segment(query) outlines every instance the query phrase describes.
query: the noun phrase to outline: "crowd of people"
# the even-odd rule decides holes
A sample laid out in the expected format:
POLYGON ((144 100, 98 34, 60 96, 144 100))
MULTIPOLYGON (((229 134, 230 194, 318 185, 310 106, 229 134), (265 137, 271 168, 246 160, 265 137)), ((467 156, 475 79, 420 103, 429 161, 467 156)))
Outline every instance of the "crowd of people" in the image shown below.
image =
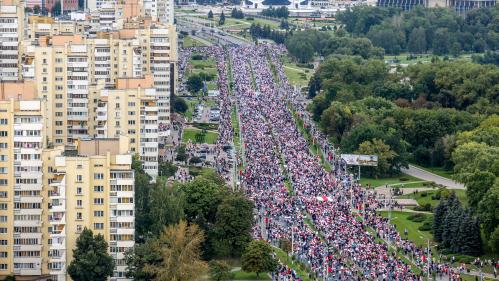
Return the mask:
MULTIPOLYGON (((244 192, 255 202, 256 209, 255 216, 256 221, 253 234, 256 239, 264 239, 277 248, 285 241, 291 243, 291 254, 309 269, 311 279, 335 280, 423 280, 425 274, 429 273, 448 280, 460 280, 460 274, 464 269, 456 269, 432 256, 431 251, 402 238, 394 226, 375 212, 385 203, 378 200, 374 192, 364 189, 348 174, 345 163, 336 155, 336 150, 317 127, 307 111, 300 90, 291 86, 284 71, 280 56, 286 51, 284 46, 266 44, 258 46, 230 47, 226 49, 216 46, 188 50, 185 57, 189 58, 194 51, 206 57, 214 57, 217 61, 220 115, 219 134, 214 150, 217 171, 229 183, 235 163, 229 159, 228 154, 233 144, 234 133, 231 116, 234 105, 236 105, 244 149, 244 169, 239 175, 244 192), (311 141, 318 144, 325 159, 331 163, 332 171, 327 172, 321 164, 321 159, 310 152, 310 143, 302 134, 297 124, 299 118, 311 136, 311 141), (230 73, 233 79, 233 96, 229 83, 230 73), (410 262, 402 260, 401 255, 409 258, 410 262)), ((296 272, 282 263, 276 272, 272 273, 273 280, 300 280, 296 272)), ((188 63, 182 59, 179 64, 184 73, 188 63)))
MULTIPOLYGON (((228 49, 233 69, 234 88, 245 150, 244 156, 246 165, 242 175, 242 183, 246 193, 254 201, 257 210, 254 231, 255 238, 264 239, 276 247, 284 240, 291 241, 293 255, 313 272, 313 277, 328 280, 422 280, 428 269, 438 274, 446 274, 450 280, 459 280, 459 272, 455 272, 450 266, 433 262, 428 250, 401 238, 394 226, 375 212, 382 202, 377 201, 375 194, 360 187, 346 171, 344 163, 334 155, 334 151, 312 123, 307 125, 314 138, 322 147, 323 151, 334 168, 328 173, 309 149, 309 143, 300 132, 293 113, 297 112, 306 120, 302 102, 298 98, 299 92, 291 87, 286 78, 279 56, 283 51, 280 46, 272 45, 236 47, 228 49), (401 249, 406 256, 412 257, 412 264, 403 261, 396 251, 389 251, 389 245, 401 249), (422 270, 414 270, 414 265, 422 270)), ((282 269, 273 274, 275 280, 290 280, 295 273, 290 269, 282 269)))

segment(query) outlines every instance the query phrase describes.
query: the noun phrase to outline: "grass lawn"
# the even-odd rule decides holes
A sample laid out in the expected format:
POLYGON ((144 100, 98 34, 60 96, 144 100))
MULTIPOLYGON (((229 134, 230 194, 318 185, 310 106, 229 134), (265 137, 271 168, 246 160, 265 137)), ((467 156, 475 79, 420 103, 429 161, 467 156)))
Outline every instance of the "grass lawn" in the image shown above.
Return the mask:
POLYGON ((299 66, 295 63, 291 62, 290 58, 288 57, 283 57, 283 68, 288 79, 291 84, 299 85, 302 86, 306 86, 314 72, 314 70, 312 69, 306 68, 299 66))
MULTIPOLYGON (((363 186, 367 186, 370 183, 372 187, 376 187, 395 184, 399 187, 418 187, 408 183, 418 181, 424 181, 420 179, 403 173, 400 173, 400 174, 393 177, 387 178, 381 178, 377 179, 364 177, 361 177, 360 182, 363 186)), ((422 187, 422 182, 421 184, 417 184, 422 187)))
MULTIPOLYGON (((422 191, 416 193, 406 194, 402 196, 399 197, 402 198, 410 198, 415 199, 418 203, 418 204, 422 206, 428 204, 429 204, 433 207, 435 207, 439 204, 440 200, 432 200, 432 196, 434 196, 437 192, 437 190, 431 190, 429 191, 422 191), (426 194, 426 196, 423 195, 426 194)), ((468 199, 467 201, 466 191, 464 190, 453 190, 451 191, 455 192, 460 202, 466 207, 468 199)))
MULTIPOLYGON (((433 235, 428 231, 420 231, 418 228, 423 225, 423 222, 414 222, 406 218, 415 213, 396 211, 391 211, 391 223, 396 225, 397 230, 403 238, 405 238, 404 234, 404 230, 407 229, 408 231, 408 239, 412 241, 419 246, 423 246, 427 245, 427 239, 430 239, 430 245, 433 239, 433 235)), ((380 214, 384 217, 389 217, 389 211, 381 211, 380 214)), ((427 217, 432 217, 432 215, 428 214, 427 217)))
POLYGON ((248 272, 246 272, 241 270, 239 271, 235 271, 234 274, 233 280, 271 280, 267 273, 260 273, 259 277, 256 276, 256 273, 248 272))
POLYGON ((201 135, 202 130, 189 128, 184 130, 182 136, 182 142, 186 143, 189 139, 190 140, 194 143, 201 143, 214 144, 219 134, 215 132, 207 131, 204 137, 199 137, 197 137, 201 135))
POLYGON ((197 40, 190 36, 187 36, 183 38, 183 48, 195 47, 199 47, 206 46, 203 42, 197 40))

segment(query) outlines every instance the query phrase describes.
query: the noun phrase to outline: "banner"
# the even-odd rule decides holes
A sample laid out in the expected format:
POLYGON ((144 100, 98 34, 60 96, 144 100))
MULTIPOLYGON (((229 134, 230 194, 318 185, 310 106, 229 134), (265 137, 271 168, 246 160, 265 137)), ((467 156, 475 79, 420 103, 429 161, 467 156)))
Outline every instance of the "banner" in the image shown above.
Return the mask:
POLYGON ((368 166, 377 166, 378 162, 378 156, 374 155, 367 155, 347 154, 341 154, 341 158, 347 163, 347 165, 368 166))

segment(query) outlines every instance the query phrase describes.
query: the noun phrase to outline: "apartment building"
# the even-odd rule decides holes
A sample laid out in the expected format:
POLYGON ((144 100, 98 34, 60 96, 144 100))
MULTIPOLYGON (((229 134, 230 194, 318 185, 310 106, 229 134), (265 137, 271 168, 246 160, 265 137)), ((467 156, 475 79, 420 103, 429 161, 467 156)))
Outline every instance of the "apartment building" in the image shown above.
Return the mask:
POLYGON ((91 91, 91 100, 96 100, 97 104, 91 104, 93 115, 91 119, 95 120, 93 134, 96 139, 107 138, 116 138, 122 135, 126 135, 129 140, 129 144, 131 153, 138 153, 142 162, 143 167, 146 173, 150 175, 154 182, 158 174, 158 109, 156 95, 156 91, 153 86, 153 79, 150 75, 143 78, 122 78, 117 80, 116 87, 112 88, 104 88, 102 84, 91 91))
POLYGON ((41 158, 44 145, 45 129, 43 114, 43 101, 35 99, 36 95, 34 82, 7 82, 0 84, 0 235, 0 276, 12 274, 19 275, 42 275, 42 253, 44 241, 42 223, 43 208, 42 203, 43 197, 42 169, 43 165, 41 158))
POLYGON ((24 4, 22 1, 12 0, 0 0, 0 70, 0 81, 15 81, 19 79, 19 74, 20 70, 19 65, 20 58, 19 47, 19 43, 22 39, 24 35, 24 4))
POLYGON ((153 21, 158 21, 165 24, 174 24, 174 0, 144 0, 144 12, 146 16, 150 16, 153 21))
POLYGON ((96 234, 102 234, 109 243, 109 251, 115 260, 116 267, 111 280, 128 280, 125 276, 126 266, 123 253, 134 246, 134 173, 131 168, 132 156, 128 152, 128 140, 123 136, 121 139, 86 140, 78 142, 78 147, 76 151, 66 151, 63 146, 43 151, 44 171, 44 190, 48 195, 44 200, 44 204, 48 209, 43 224, 44 237, 48 237, 44 249, 44 258, 43 271, 53 276, 54 280, 61 281, 71 280, 67 275, 67 268, 72 259, 72 250, 80 233, 85 227, 91 229, 96 234))

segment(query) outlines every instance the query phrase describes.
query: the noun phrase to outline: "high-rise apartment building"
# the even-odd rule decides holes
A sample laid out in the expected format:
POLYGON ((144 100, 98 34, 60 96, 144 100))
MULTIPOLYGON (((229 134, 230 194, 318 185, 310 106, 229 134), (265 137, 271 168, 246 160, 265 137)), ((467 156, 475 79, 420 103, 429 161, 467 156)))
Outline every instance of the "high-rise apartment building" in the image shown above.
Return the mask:
POLYGON ((134 173, 131 169, 132 157, 127 150, 127 139, 116 139, 90 140, 78 142, 78 150, 74 154, 64 150, 62 146, 52 149, 48 149, 43 152, 44 170, 44 190, 49 195, 43 199, 47 207, 43 230, 50 242, 45 245, 43 271, 51 275, 58 281, 70 280, 67 274, 67 268, 72 258, 72 250, 80 233, 85 227, 103 235, 109 243, 109 251, 115 261, 116 266, 111 280, 127 280, 125 273, 126 268, 124 254, 127 250, 133 248, 135 231, 134 222, 134 173))
POLYGON ((150 16, 153 21, 158 21, 165 24, 174 24, 174 0, 143 0, 144 6, 144 12, 146 16, 150 16))
POLYGON ((23 38, 24 34, 24 4, 22 1, 10 0, 0 0, 0 71, 0 81, 15 81, 19 79, 19 65, 20 57, 19 48, 20 42, 23 38))
POLYGON ((5 274, 28 275, 42 275, 43 228, 41 223, 43 214, 42 209, 43 194, 42 169, 43 164, 41 158, 44 145, 44 125, 42 101, 34 99, 36 94, 34 84, 26 82, 0 83, 0 217, 0 276, 5 274))
POLYGON ((91 228, 94 232, 103 234, 110 245, 110 252, 117 264, 112 280, 126 280, 125 271, 124 252, 134 246, 134 173, 131 169, 132 154, 130 153, 128 137, 121 135, 117 138, 78 141, 74 149, 66 149, 63 145, 53 148, 46 148, 46 135, 45 100, 36 99, 36 88, 33 82, 5 82, 0 85, 0 275, 35 276, 41 280, 49 279, 61 281, 69 280, 66 270, 72 258, 72 249, 79 234, 84 227, 91 228))

